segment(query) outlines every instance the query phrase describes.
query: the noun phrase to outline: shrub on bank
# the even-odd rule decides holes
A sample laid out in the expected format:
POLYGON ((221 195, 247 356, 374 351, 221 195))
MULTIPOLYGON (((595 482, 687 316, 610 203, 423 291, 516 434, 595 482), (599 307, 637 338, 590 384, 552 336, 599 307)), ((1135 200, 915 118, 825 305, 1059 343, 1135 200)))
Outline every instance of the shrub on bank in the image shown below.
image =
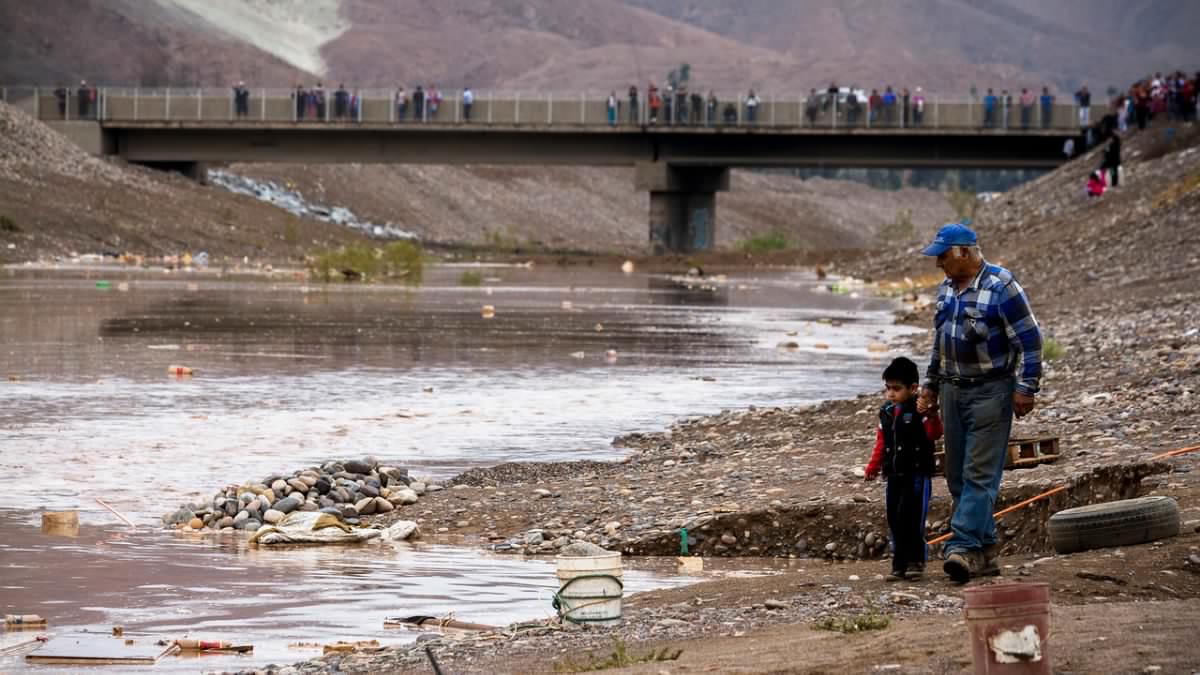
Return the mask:
POLYGON ((361 281, 385 278, 398 279, 408 285, 421 285, 425 260, 421 246, 411 241, 396 241, 377 248, 366 242, 357 242, 334 249, 321 249, 308 256, 308 268, 312 277, 328 282, 339 278, 349 281, 361 281))
POLYGON ((776 230, 769 231, 771 232, 755 235, 739 243, 739 247, 743 252, 750 253, 762 253, 774 251, 779 251, 787 249, 789 244, 787 238, 783 233, 776 230))

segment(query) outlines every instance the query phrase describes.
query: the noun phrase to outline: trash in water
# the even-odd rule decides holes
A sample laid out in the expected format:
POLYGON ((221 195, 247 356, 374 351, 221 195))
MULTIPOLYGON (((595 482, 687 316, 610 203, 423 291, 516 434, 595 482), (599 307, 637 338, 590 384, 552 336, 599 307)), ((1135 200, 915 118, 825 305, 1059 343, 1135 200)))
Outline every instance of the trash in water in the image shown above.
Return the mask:
POLYGON ((9 630, 27 628, 45 628, 47 625, 47 620, 42 616, 35 614, 9 614, 5 616, 5 625, 9 630))
POLYGON ((74 635, 51 638, 40 648, 25 657, 28 662, 64 665, 152 665, 163 657, 177 652, 180 648, 173 643, 165 645, 151 643, 147 641, 125 640, 108 636, 74 635))
POLYGON ((494 306, 490 305, 484 305, 481 309, 481 317, 485 319, 490 319, 495 317, 496 311, 494 306))
POLYGON ((106 290, 111 288, 111 282, 104 280, 100 280, 96 282, 95 286, 97 289, 106 290))
POLYGON ((377 640, 361 640, 363 641, 348 642, 342 641, 324 646, 323 653, 327 654, 334 653, 345 653, 359 651, 377 650, 382 648, 377 640))
POLYGON ((185 377, 195 375, 195 369, 186 366, 176 365, 172 365, 167 368, 168 373, 177 377, 185 377))
POLYGON ((570 311, 573 309, 573 305, 571 301, 562 301, 561 308, 566 311, 570 311))
POLYGON ((462 631, 490 631, 497 630, 496 626, 461 621, 454 619, 452 614, 441 618, 432 616, 416 615, 418 616, 384 618, 384 628, 414 628, 462 631))
POLYGON ((77 537, 79 533, 79 520, 77 511, 64 511, 60 512, 43 512, 41 530, 43 534, 56 536, 77 537))
POLYGON ((217 652, 226 653, 249 653, 253 651, 253 646, 245 644, 236 644, 231 642, 219 640, 179 639, 174 642, 182 651, 217 652))
POLYGON ((604 329, 603 325, 600 323, 596 323, 593 329, 597 332, 602 332, 604 329))
POLYGON ((352 544, 374 540, 395 541, 408 539, 419 535, 417 524, 411 521, 398 521, 385 529, 356 528, 346 523, 338 516, 329 513, 296 511, 288 514, 274 525, 263 525, 249 540, 250 544, 263 545, 296 544, 352 544))
POLYGON ((586 356, 585 352, 581 351, 577 351, 570 354, 571 357, 577 359, 582 359, 586 356))
POLYGON ((626 274, 633 274, 635 267, 633 261, 627 260, 621 265, 621 271, 626 274))

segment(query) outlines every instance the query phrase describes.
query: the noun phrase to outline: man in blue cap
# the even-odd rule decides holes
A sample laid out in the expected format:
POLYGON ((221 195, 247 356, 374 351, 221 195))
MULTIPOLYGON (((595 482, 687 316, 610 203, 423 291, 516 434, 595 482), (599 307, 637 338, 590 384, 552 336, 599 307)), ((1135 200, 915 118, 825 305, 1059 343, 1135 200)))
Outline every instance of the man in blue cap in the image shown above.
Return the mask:
POLYGON ((951 523, 952 534, 944 549, 944 570, 955 582, 964 583, 973 577, 999 575, 996 525, 992 516, 1007 455, 1007 446, 1014 413, 1020 418, 1033 410, 1041 373, 1042 336, 1025 293, 1010 271, 983 259, 975 234, 966 221, 944 225, 923 254, 935 257, 946 278, 940 287, 936 304, 934 344, 925 387, 917 406, 922 412, 938 406, 940 400, 945 431, 945 477, 955 505, 951 523))

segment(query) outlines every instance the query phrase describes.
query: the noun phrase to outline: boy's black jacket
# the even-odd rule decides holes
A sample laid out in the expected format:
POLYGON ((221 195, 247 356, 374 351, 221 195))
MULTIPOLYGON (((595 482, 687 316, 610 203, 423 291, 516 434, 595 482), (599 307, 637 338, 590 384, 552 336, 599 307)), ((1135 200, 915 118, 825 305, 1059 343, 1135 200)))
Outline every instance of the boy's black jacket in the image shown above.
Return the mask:
POLYGON ((880 427, 883 433, 884 445, 882 472, 884 476, 897 475, 933 475, 935 466, 934 453, 934 440, 929 440, 924 423, 924 416, 917 411, 915 398, 902 404, 886 403, 880 409, 880 427))

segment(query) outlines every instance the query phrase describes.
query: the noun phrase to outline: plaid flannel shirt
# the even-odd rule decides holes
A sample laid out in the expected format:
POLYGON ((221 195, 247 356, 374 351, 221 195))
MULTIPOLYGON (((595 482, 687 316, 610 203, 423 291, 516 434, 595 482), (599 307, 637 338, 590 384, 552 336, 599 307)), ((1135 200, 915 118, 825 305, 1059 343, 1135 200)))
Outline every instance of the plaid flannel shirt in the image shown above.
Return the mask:
POLYGON ((936 391, 941 381, 992 379, 1012 374, 1017 378, 1016 391, 1032 395, 1038 391, 1042 368, 1041 362, 1042 340, 1040 329, 1024 291, 1008 270, 984 261, 981 270, 966 288, 960 292, 949 278, 940 286, 936 304, 934 345, 927 375, 928 386, 936 391))

